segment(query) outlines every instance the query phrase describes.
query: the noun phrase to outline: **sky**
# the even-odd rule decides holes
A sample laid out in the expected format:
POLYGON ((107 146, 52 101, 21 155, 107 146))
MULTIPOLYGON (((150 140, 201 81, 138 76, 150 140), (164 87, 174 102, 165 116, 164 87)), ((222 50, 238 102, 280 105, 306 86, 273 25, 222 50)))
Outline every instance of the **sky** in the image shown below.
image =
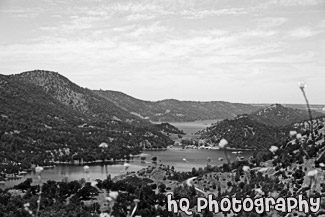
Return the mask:
POLYGON ((306 92, 311 104, 325 104, 325 0, 36 0, 0 0, 0 74, 13 74, 36 69, 48 70, 58 72, 80 86, 92 89, 114 90, 123 92, 140 99, 153 101, 172 98, 182 100, 205 101, 223 101, 249 103, 286 103, 303 104, 304 99, 297 85, 300 80, 307 84, 306 92))

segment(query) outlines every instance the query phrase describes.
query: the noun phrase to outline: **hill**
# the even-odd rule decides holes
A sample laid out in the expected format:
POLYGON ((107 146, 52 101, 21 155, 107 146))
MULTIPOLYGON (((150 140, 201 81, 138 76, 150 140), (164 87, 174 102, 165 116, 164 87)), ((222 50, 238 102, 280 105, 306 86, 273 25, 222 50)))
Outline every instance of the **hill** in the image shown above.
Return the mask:
POLYGON ((275 144, 279 144, 284 141, 287 135, 288 135, 289 129, 276 127, 264 124, 251 119, 243 116, 232 120, 227 119, 207 128, 200 132, 201 138, 209 141, 217 145, 220 140, 224 138, 229 142, 229 146, 233 148, 244 149, 264 149, 269 147, 275 144))
MULTIPOLYGON (((285 107, 279 104, 275 104, 259 110, 250 114, 239 115, 234 119, 229 120, 227 119, 219 122, 199 132, 201 134, 201 138, 207 140, 217 143, 222 137, 229 141, 231 147, 235 148, 252 149, 264 149, 276 144, 280 144, 287 139, 289 131, 294 129, 293 125, 309 119, 308 112, 304 110, 301 110, 285 107)), ((325 114, 313 111, 313 119, 323 116, 325 114)))
MULTIPOLYGON (((325 105, 323 104, 310 104, 310 106, 311 110, 320 112, 325 113, 325 105)), ((283 106, 295 109, 303 110, 307 110, 306 104, 282 104, 283 106)), ((261 107, 267 107, 271 105, 272 104, 252 104, 250 105, 261 107)))
POLYGON ((14 80, 21 81, 25 83, 33 84, 42 88, 44 92, 60 102, 62 104, 80 113, 90 116, 95 119, 100 120, 106 119, 109 120, 118 120, 135 124, 144 123, 142 119, 131 114, 118 107, 113 103, 95 94, 90 90, 79 86, 69 80, 65 77, 56 72, 47 71, 41 70, 37 70, 33 71, 30 71, 10 76, 14 80))
POLYGON ((30 168, 31 164, 51 165, 55 162, 71 163, 75 161, 90 163, 128 158, 130 154, 138 154, 142 149, 143 142, 150 143, 151 147, 158 148, 163 148, 174 142, 162 132, 175 132, 176 129, 170 126, 156 126, 147 121, 137 118, 88 90, 78 86, 62 76, 53 72, 35 71, 12 76, 0 75, 0 174, 4 171, 8 173, 30 168), (108 144, 105 150, 98 145, 102 143, 108 144))
POLYGON ((91 90, 83 88, 72 82, 65 77, 56 72, 40 70, 34 70, 10 76, 15 80, 18 80, 26 83, 30 83, 40 87, 48 94, 63 104, 78 112, 91 116, 95 119, 100 120, 104 119, 119 120, 136 124, 144 124, 150 121, 157 122, 181 122, 201 120, 232 118, 239 114, 246 113, 250 113, 259 109, 260 107, 254 106, 247 104, 233 103, 218 101, 206 102, 182 101, 171 99, 163 100, 154 102, 137 99, 120 92, 114 91, 91 90))
POLYGON ((247 104, 223 102, 223 101, 200 102, 194 101, 181 101, 173 99, 169 99, 153 102, 140 100, 132 97, 120 92, 114 91, 108 91, 98 90, 94 92, 113 103, 117 106, 139 117, 156 122, 187 122, 200 120, 232 118, 236 117, 236 115, 244 113, 250 113, 259 109, 261 107, 254 106, 247 104))
MULTIPOLYGON (((249 118, 258 122, 274 126, 283 126, 307 120, 309 120, 309 116, 308 111, 304 110, 296 109, 288 107, 278 104, 274 104, 267 107, 261 109, 248 115, 249 118)), ((322 117, 320 116, 325 116, 325 114, 320 112, 314 111, 312 111, 312 114, 313 118, 322 117)))

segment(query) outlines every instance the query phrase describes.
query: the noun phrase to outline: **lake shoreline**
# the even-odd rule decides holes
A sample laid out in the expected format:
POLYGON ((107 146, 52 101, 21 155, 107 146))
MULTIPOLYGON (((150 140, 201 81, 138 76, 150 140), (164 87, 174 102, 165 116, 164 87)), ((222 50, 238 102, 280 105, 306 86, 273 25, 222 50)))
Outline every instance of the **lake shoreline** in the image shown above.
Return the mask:
MULTIPOLYGON (((137 171, 152 165, 151 158, 155 156, 158 158, 157 164, 161 163, 165 165, 174 166, 177 171, 190 171, 194 168, 202 168, 206 166, 208 157, 211 160, 209 164, 220 166, 225 163, 219 159, 225 158, 223 150, 189 149, 180 149, 168 149, 165 151, 145 151, 141 154, 132 156, 131 160, 121 160, 108 163, 94 163, 86 164, 90 167, 89 172, 89 176, 93 179, 105 179, 109 174, 113 177, 121 174, 121 173, 137 171), (145 162, 141 162, 141 155, 147 156, 145 162), (125 162, 129 164, 128 170, 124 165, 125 162)), ((63 163, 65 164, 58 164, 50 168, 46 167, 42 174, 42 178, 44 181, 51 180, 59 181, 63 179, 74 180, 79 180, 86 177, 86 173, 83 169, 84 165, 63 163)), ((33 182, 37 182, 37 176, 34 174, 31 168, 28 173, 23 175, 19 180, 9 180, 5 182, 5 184, 0 186, 0 188, 8 188, 18 184, 28 178, 32 178, 33 182)), ((243 156, 246 160, 254 152, 246 150, 240 155, 232 153, 233 150, 228 150, 229 156, 232 162, 239 156, 243 156)))

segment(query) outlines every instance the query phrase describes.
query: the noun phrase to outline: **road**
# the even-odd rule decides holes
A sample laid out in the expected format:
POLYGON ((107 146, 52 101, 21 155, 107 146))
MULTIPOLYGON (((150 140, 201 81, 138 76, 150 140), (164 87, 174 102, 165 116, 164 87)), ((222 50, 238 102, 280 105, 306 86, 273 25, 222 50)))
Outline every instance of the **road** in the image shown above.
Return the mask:
POLYGON ((194 177, 190 178, 185 181, 186 185, 191 186, 189 187, 194 186, 195 190, 199 192, 205 196, 209 195, 208 194, 208 193, 196 187, 192 182, 193 180, 197 178, 198 177, 194 177))

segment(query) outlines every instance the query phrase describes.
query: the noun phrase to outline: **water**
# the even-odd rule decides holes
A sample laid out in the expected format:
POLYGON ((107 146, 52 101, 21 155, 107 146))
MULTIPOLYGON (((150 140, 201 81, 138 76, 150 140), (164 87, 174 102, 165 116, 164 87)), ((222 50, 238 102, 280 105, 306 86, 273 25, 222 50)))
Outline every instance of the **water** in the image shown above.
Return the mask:
MULTIPOLYGON (((135 158, 134 160, 129 162, 130 166, 127 171, 137 171, 150 165, 152 165, 151 160, 152 156, 157 156, 159 161, 166 165, 174 166, 177 171, 191 171, 193 167, 199 168, 207 166, 207 158, 211 159, 210 165, 222 165, 226 158, 222 150, 188 149, 169 149, 166 151, 147 151, 146 154, 148 154, 146 163, 141 163, 139 158, 135 158), (224 161, 218 159, 223 157, 224 161)), ((45 181, 50 180, 61 181, 66 178, 70 181, 84 178, 87 180, 89 175, 91 180, 100 179, 105 179, 109 173, 113 177, 121 174, 126 173, 125 168, 122 163, 111 165, 91 165, 88 174, 84 173, 83 166, 73 165, 59 165, 53 168, 45 169, 42 173, 42 180, 45 181)), ((34 183, 38 183, 37 176, 33 173, 25 174, 22 179, 5 181, 5 184, 0 186, 0 188, 5 188, 12 187, 22 182, 28 178, 32 178, 34 183)), ((231 161, 235 160, 237 156, 242 156, 246 159, 252 155, 253 151, 243 151, 243 153, 239 155, 233 154, 232 151, 227 151, 231 161)))
MULTIPOLYGON (((217 150, 195 149, 177 149, 175 150, 168 150, 165 152, 161 152, 155 151, 145 152, 153 156, 157 156, 160 161, 166 165, 174 166, 177 171, 191 171, 193 167, 199 168, 200 167, 204 168, 207 164, 207 159, 210 158, 210 165, 221 165, 227 161, 223 150, 217 150), (223 158, 224 160, 220 162, 219 158, 223 158), (186 162, 183 160, 186 159, 186 162)), ((253 151, 242 151, 243 153, 239 155, 234 154, 231 152, 237 150, 227 151, 231 161, 235 160, 237 156, 242 156, 246 159, 252 155, 253 151)), ((147 159, 151 159, 151 157, 147 157, 147 159)))
POLYGON ((211 126, 212 123, 215 123, 221 120, 217 119, 215 120, 206 120, 202 121, 184 122, 173 122, 169 123, 176 127, 182 130, 187 134, 192 135, 190 134, 194 134, 201 130, 210 126, 211 126))

